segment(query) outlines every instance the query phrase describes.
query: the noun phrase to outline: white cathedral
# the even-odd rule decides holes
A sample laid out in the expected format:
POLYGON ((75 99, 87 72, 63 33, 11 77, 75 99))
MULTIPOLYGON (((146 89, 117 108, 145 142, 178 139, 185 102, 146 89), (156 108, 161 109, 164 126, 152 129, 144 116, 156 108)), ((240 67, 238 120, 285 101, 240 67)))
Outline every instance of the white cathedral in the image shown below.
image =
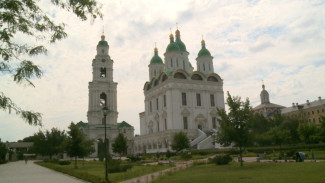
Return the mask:
POLYGON ((223 81, 219 75, 214 72, 213 59, 203 40, 201 41, 202 47, 196 59, 197 67, 197 71, 193 71, 194 69, 189 60, 189 53, 186 48, 180 37, 180 32, 177 28, 175 41, 173 34, 170 34, 170 41, 164 54, 164 61, 159 57, 157 48, 154 49, 154 55, 151 60, 149 66, 149 81, 144 84, 145 106, 145 111, 140 114, 140 135, 134 136, 134 128, 126 122, 117 123, 118 114, 117 109, 117 84, 113 79, 113 61, 109 55, 109 46, 103 34, 97 46, 97 54, 92 62, 93 74, 93 78, 89 85, 89 90, 88 123, 80 122, 78 124, 82 131, 86 134, 88 139, 94 139, 96 152, 91 156, 96 158, 98 151, 98 141, 104 139, 104 118, 101 111, 104 105, 110 110, 107 116, 106 122, 107 126, 107 137, 109 141, 109 149, 112 154, 112 143, 119 132, 122 133, 128 138, 128 153, 145 153, 166 152, 170 147, 174 134, 181 131, 185 132, 190 140, 191 148, 203 149, 214 148, 212 133, 216 133, 218 125, 216 108, 225 108, 224 100, 223 81))
POLYGON ((223 81, 219 75, 214 72, 213 59, 203 40, 201 41, 202 47, 198 54, 196 59, 197 71, 195 71, 188 58, 189 54, 184 43, 182 42, 179 29, 176 29, 176 40, 174 40, 174 35, 170 34, 170 41, 164 54, 164 61, 159 57, 157 48, 154 49, 154 55, 151 60, 149 66, 149 81, 144 84, 145 106, 145 111, 139 114, 140 118, 140 135, 134 138, 134 153, 145 153, 166 152, 170 147, 174 134, 181 131, 185 132, 190 140, 191 148, 203 149, 214 148, 213 139, 212 134, 216 132, 218 126, 217 117, 217 108, 225 108, 224 102, 223 81))

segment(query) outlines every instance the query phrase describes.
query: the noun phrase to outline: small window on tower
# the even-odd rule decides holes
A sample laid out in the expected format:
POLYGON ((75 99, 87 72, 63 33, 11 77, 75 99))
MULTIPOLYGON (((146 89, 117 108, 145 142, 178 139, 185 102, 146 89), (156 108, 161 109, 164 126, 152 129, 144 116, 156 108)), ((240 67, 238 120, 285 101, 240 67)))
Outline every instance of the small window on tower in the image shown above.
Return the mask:
POLYGON ((100 68, 100 77, 102 78, 106 78, 106 68, 100 68))

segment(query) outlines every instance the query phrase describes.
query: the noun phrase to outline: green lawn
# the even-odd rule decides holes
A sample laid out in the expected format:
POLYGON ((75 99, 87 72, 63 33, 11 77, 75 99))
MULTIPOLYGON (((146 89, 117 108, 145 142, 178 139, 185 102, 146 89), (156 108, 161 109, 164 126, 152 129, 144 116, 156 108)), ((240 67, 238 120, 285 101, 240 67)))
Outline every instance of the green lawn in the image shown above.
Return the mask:
POLYGON ((274 183, 305 183, 309 182, 316 183, 321 183, 325 182, 325 162, 316 163, 312 162, 298 163, 244 163, 244 167, 240 167, 238 163, 233 162, 229 165, 223 165, 207 164, 194 166, 177 172, 171 173, 165 176, 159 178, 153 182, 166 183, 216 183, 214 182, 223 183, 249 183, 253 182, 274 183))
MULTIPOLYGON (((74 162, 73 162, 69 165, 61 165, 57 164, 40 162, 35 162, 38 164, 42 166, 71 175, 91 182, 102 182, 105 177, 105 170, 104 163, 99 161, 90 161, 85 163, 83 167, 81 162, 78 162, 78 169, 74 169, 74 162)), ((108 177, 111 182, 118 182, 147 174, 165 169, 170 168, 169 166, 157 165, 158 166, 140 165, 133 164, 133 167, 125 172, 119 173, 110 173, 109 172, 108 177)))

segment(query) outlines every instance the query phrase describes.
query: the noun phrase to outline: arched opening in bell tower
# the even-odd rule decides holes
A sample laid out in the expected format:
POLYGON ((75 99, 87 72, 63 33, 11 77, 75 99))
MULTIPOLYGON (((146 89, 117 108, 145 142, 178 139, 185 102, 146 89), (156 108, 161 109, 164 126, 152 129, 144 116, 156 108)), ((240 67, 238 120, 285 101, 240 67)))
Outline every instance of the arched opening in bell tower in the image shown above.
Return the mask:
POLYGON ((100 106, 102 107, 107 106, 107 97, 105 93, 101 93, 100 95, 100 99, 99 103, 100 101, 100 106))
POLYGON ((102 78, 106 78, 106 68, 100 68, 100 77, 102 78))

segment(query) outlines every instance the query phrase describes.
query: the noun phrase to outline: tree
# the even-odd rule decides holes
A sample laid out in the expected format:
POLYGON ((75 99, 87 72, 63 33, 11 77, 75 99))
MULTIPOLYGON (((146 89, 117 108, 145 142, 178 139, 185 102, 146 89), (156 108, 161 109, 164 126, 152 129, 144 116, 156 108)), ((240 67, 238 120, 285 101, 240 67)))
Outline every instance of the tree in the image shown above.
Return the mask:
POLYGON ((222 145, 225 146, 233 145, 233 146, 238 148, 239 150, 240 165, 243 166, 242 155, 244 150, 252 141, 252 133, 249 127, 249 124, 251 121, 253 111, 250 105, 248 97, 245 102, 242 102, 240 97, 232 97, 228 91, 227 93, 228 97, 227 98, 227 104, 229 107, 229 114, 223 109, 216 109, 219 117, 219 121, 220 127, 215 140, 222 145))
MULTIPOLYGON (((38 5, 41 1, 31 0, 6 0, 4 1, 0 1, 0 40, 1 44, 0 49, 0 55, 2 59, 0 62, 0 72, 6 74, 10 73, 13 77, 13 81, 17 84, 25 84, 29 86, 35 87, 31 79, 36 78, 40 78, 43 74, 39 66, 34 64, 30 58, 42 54, 46 54, 47 50, 43 44, 48 42, 53 43, 67 37, 67 33, 65 31, 65 24, 63 23, 56 24, 53 19, 46 14, 38 5), (17 35, 23 35, 26 41, 15 39, 17 35), (29 44, 31 42, 36 42, 38 45, 29 44)), ((102 17, 102 13, 100 11, 101 7, 96 0, 71 0, 67 1, 61 0, 51 0, 52 5, 57 6, 65 10, 74 14, 83 21, 89 18, 93 20, 98 16, 102 17)), ((31 125, 42 125, 42 117, 41 113, 27 110, 21 108, 2 92, 0 90, 0 109, 9 113, 14 112, 31 125)))
POLYGON ((127 152, 127 138, 121 133, 119 133, 117 137, 115 139, 113 145, 112 143, 113 152, 115 153, 119 153, 120 155, 120 160, 122 155, 123 154, 127 152))
POLYGON ((6 143, 1 142, 1 138, 0 141, 0 164, 2 160, 3 161, 4 161, 7 153, 7 148, 5 144, 6 143))
POLYGON ((171 146, 173 150, 177 151, 177 152, 190 147, 189 139, 188 138, 185 132, 177 132, 179 133, 175 133, 171 146))
POLYGON ((40 131, 32 137, 25 138, 24 140, 33 140, 34 144, 31 150, 36 153, 45 156, 49 156, 51 160, 53 155, 65 152, 64 151, 64 142, 66 138, 65 130, 61 131, 56 128, 52 128, 51 131, 46 130, 45 132, 40 131))
POLYGON ((57 154, 65 152, 64 151, 64 144, 63 144, 66 138, 66 135, 64 130, 62 131, 56 128, 52 128, 51 131, 46 130, 46 139, 48 147, 48 155, 50 156, 50 160, 51 159, 53 155, 57 155, 57 154))
POLYGON ((289 143, 296 143, 300 142, 299 134, 298 133, 298 129, 299 125, 302 121, 297 118, 283 116, 283 122, 278 126, 282 129, 284 129, 289 130, 290 134, 289 143))
POLYGON ((321 142, 325 142, 325 116, 320 116, 321 120, 320 121, 320 128, 319 133, 320 139, 323 141, 321 142))
POLYGON ((306 143, 305 144, 317 143, 319 140, 318 133, 317 135, 318 130, 316 125, 313 123, 300 123, 298 128, 298 132, 302 141, 306 143))
POLYGON ((82 158, 89 155, 90 153, 94 152, 94 150, 92 146, 93 145, 93 141, 91 140, 87 140, 85 134, 81 131, 77 125, 72 122, 71 122, 70 126, 67 128, 69 128, 68 135, 69 135, 66 142, 66 147, 67 153, 70 157, 74 157, 75 159, 75 166, 73 167, 77 168, 77 159, 78 157, 82 158))
POLYGON ((270 129, 267 134, 270 136, 274 144, 279 145, 280 151, 281 153, 281 145, 285 143, 286 143, 290 136, 290 131, 288 130, 282 129, 279 127, 274 127, 270 129))

